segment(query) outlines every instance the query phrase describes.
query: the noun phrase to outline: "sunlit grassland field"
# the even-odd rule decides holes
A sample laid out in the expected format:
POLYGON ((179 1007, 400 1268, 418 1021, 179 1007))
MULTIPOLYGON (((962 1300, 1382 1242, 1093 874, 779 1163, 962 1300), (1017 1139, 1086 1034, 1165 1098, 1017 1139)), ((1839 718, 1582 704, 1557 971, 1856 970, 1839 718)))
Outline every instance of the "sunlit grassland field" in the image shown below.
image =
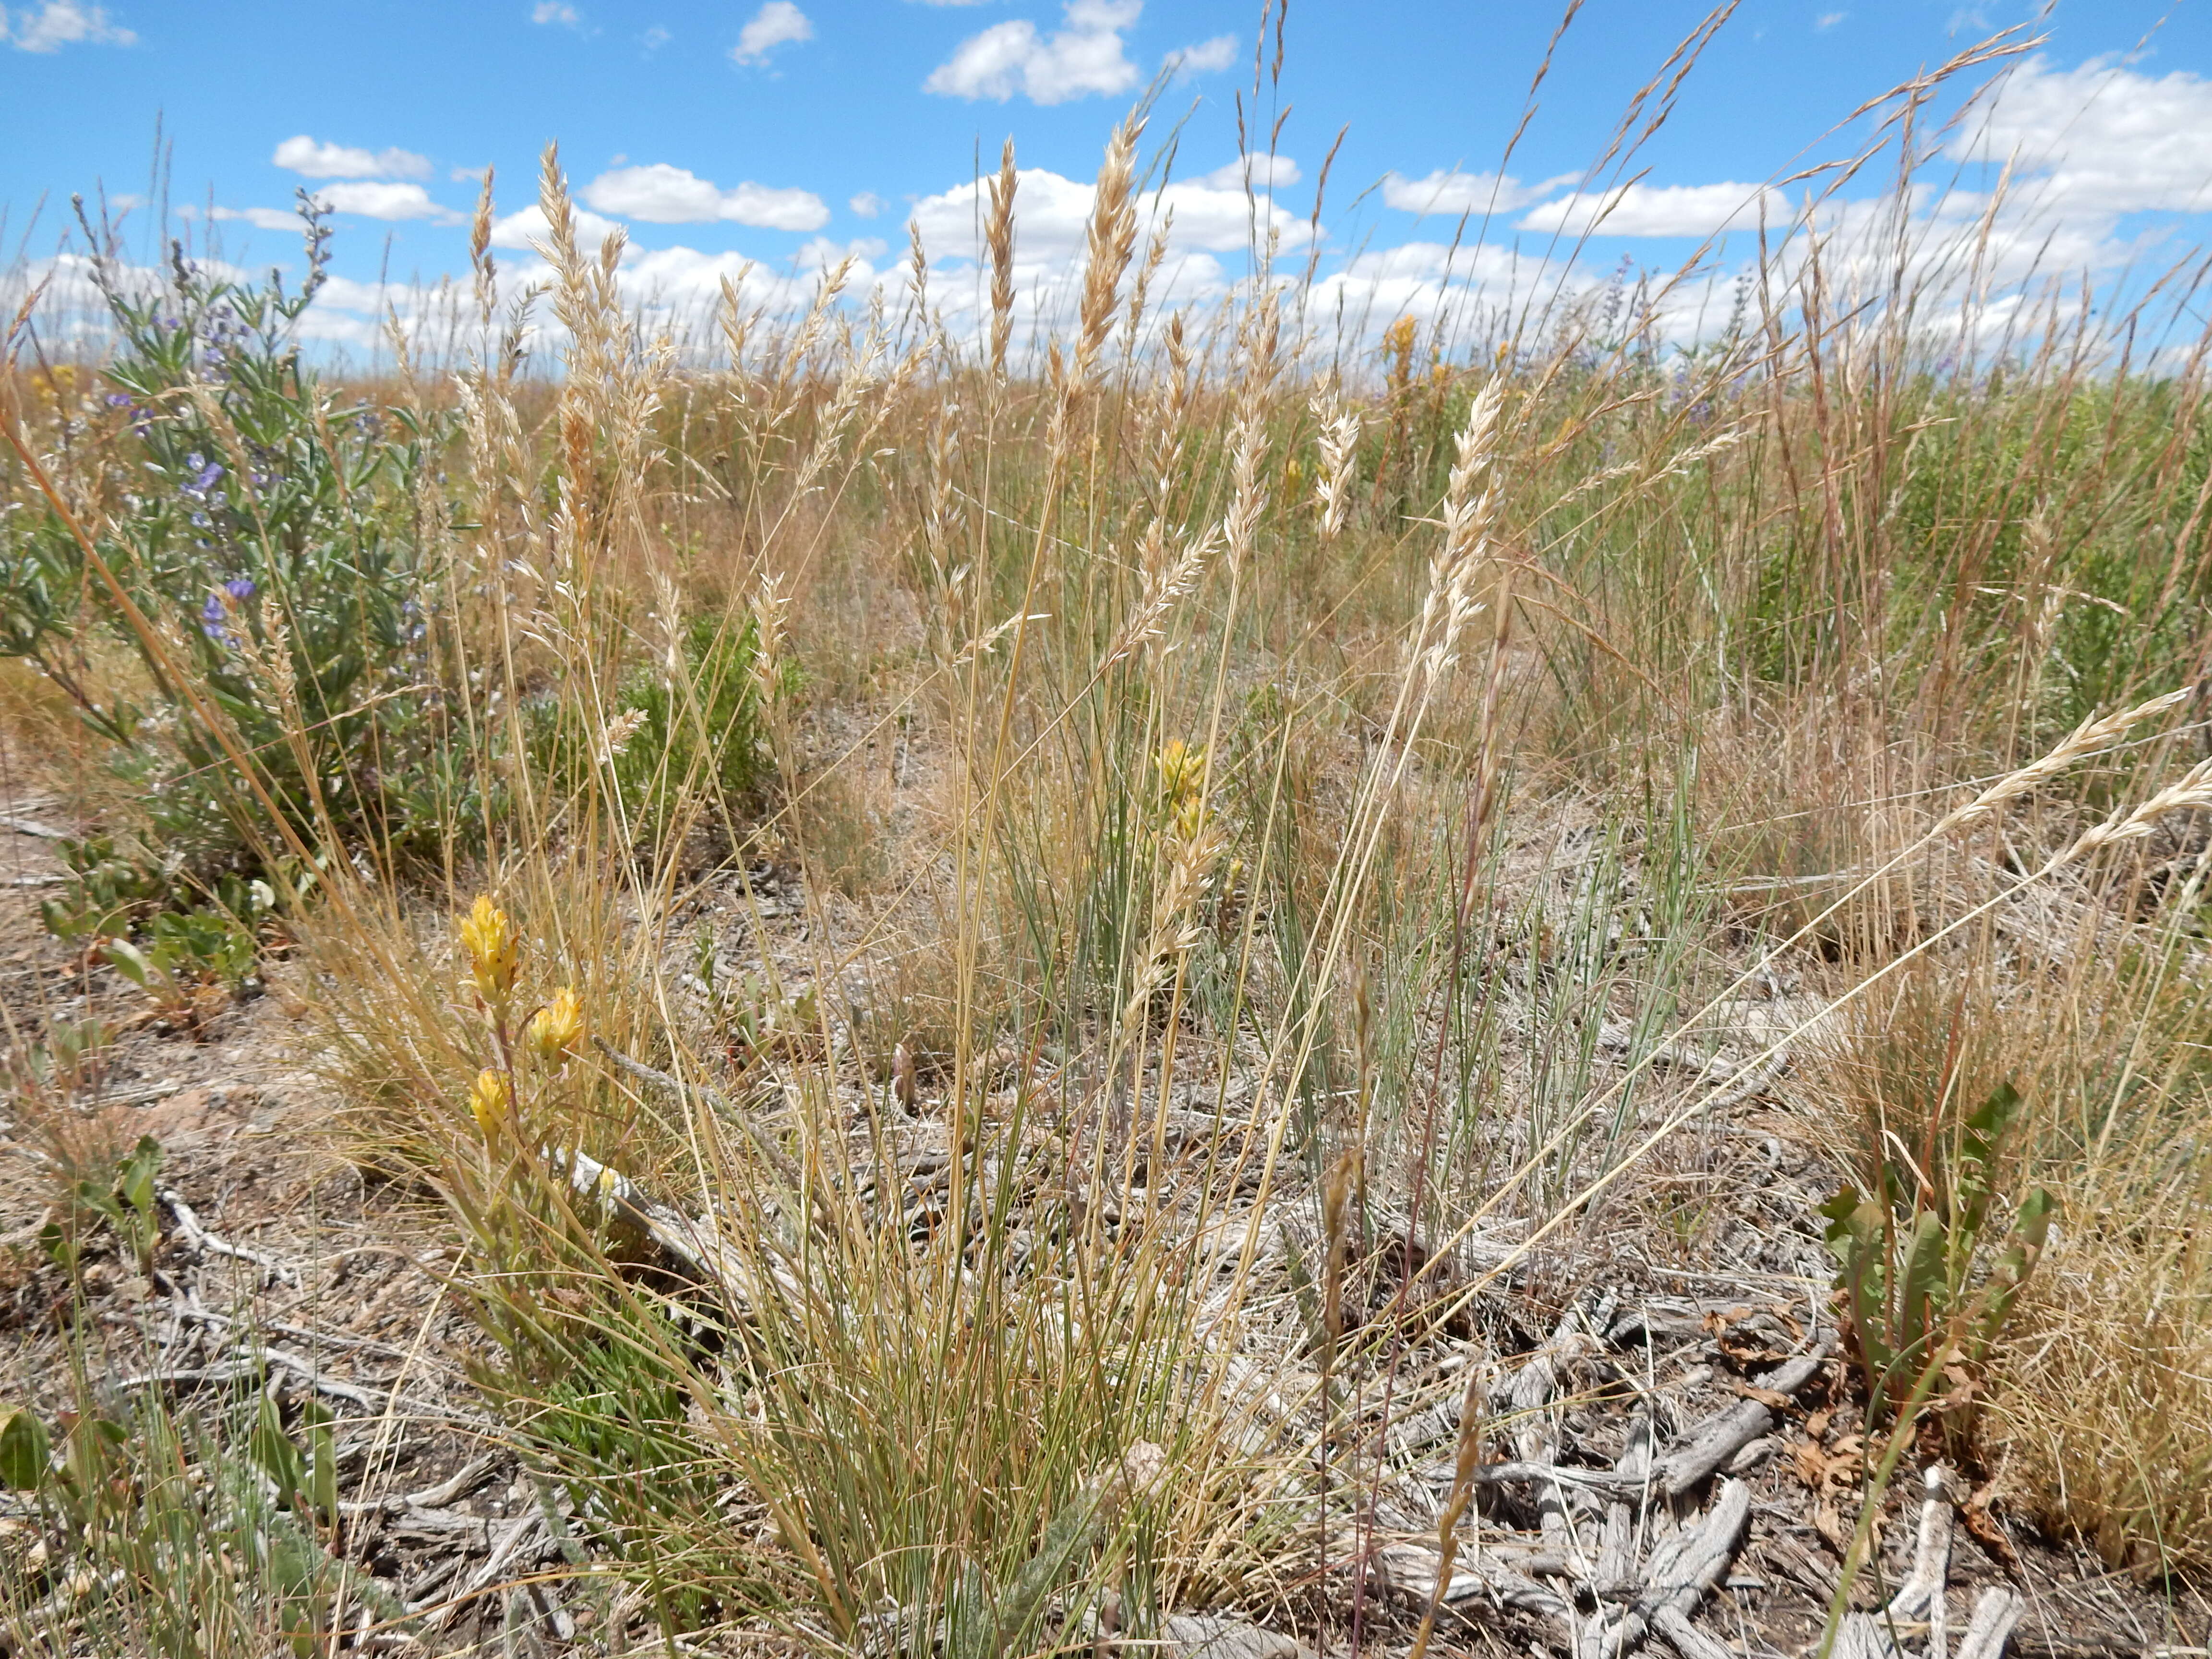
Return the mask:
POLYGON ((1570 1651, 1604 1595, 1461 1614, 1381 1583, 1376 1540, 1427 1540, 1439 1590, 1480 1528, 1540 1531, 1480 1471, 1522 1456, 1521 1357, 1650 1295, 1778 1313, 1833 1363, 1803 1493, 1833 1559, 1811 1637, 1866 1602, 1927 1464, 1953 1470, 1978 1525, 2023 1529, 2164 1591, 2212 1565, 2212 1277, 2197 1220, 2207 1183, 2212 450, 2194 253, 2116 311, 2057 271, 1996 281, 1932 245, 1904 179, 1873 231, 1808 213, 1686 339, 1666 325, 1703 270, 1547 295, 1452 319, 1313 317, 1293 266, 1201 313, 1152 301, 1165 244, 1136 212, 1149 155, 1133 117, 1103 158, 1079 288, 1049 328, 1017 317, 1011 153, 978 251, 992 303, 973 337, 945 329, 919 283, 876 300, 826 272, 811 310, 693 319, 680 343, 618 290, 617 245, 580 246, 556 156, 542 176, 550 286, 501 287, 483 230, 459 349, 352 374, 302 356, 294 327, 311 293, 100 246, 108 317, 97 346, 15 319, 0 459, 0 712, 9 791, 60 803, 62 872, 24 898, 66 969, 6 994, 9 1115, 28 1207, 2 1227, 18 1285, 0 1477, 14 1492, 0 1607, 11 1653, 439 1650, 461 1639, 356 1548, 373 1477, 337 1454, 356 1407, 250 1376, 163 1387, 159 1318, 103 1316, 86 1263, 113 1261, 173 1297, 181 1228, 131 1135, 89 1133, 83 1082, 102 1043, 205 1042, 268 986, 264 1036, 323 1085, 317 1133, 456 1245, 443 1294, 472 1322, 482 1407, 562 1516, 544 1580, 592 1617, 495 1612, 467 1651, 1138 1652, 1200 1610, 1343 1650, 1570 1651))

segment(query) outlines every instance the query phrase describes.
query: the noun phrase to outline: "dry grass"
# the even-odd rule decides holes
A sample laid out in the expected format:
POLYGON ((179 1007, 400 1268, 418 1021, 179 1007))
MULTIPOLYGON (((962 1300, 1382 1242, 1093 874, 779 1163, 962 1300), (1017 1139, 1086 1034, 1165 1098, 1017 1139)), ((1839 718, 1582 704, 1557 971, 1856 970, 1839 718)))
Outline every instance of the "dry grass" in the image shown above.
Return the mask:
MULTIPOLYGON (((1112 1617, 1228 1602, 1312 1628, 1364 1595, 1344 1528, 1384 1501, 1372 1452, 1401 1396, 1516 1272, 1559 1276, 1615 1217, 1667 1215, 1664 1181, 1726 1206, 1682 1150, 1721 1096, 1713 1056, 1803 1104, 1862 1185, 1902 1169, 1940 1199, 1962 1115, 2008 1081, 2027 1102, 1996 1180, 2059 1195, 2054 1241, 1980 1378, 1979 1440, 2019 1509, 2131 1565, 2212 1562, 2208 1271, 2189 1216, 2202 1197, 2196 711, 2147 699, 2202 674, 2200 550, 2171 536, 2201 485, 2199 378, 2098 371, 2098 337, 2029 342, 2002 392, 1881 308, 1837 319, 1818 259, 1777 263, 1761 315, 1671 371, 1583 304, 1422 373, 1410 324, 1324 374, 1287 284, 1212 319, 1146 314, 1134 118, 1107 151, 1073 327, 1036 379, 1008 375, 1012 159, 993 191, 994 320, 978 342, 843 304, 836 271, 800 318, 723 313, 724 362, 691 368, 620 307, 616 247, 580 248, 556 156, 542 177, 565 374, 550 389, 514 374, 520 315, 485 304, 477 360, 370 390, 380 407, 451 410, 452 495, 387 503, 420 528, 428 662, 466 802, 405 851, 319 808, 290 826, 325 857, 316 898, 285 918, 313 968, 317 1061, 342 1092, 359 1157, 441 1197, 470 1249, 466 1290, 505 1358, 484 1380, 524 1439, 568 1481, 664 1626, 768 1632, 842 1651, 1010 1653, 1112 1617), (479 893, 497 901, 523 945, 513 984, 465 961, 454 929, 479 893), (592 1038, 530 1059, 525 1031, 567 989, 592 1038), (675 1258, 649 1215, 691 1229, 675 1258)), ((93 525, 118 521, 114 422, 104 453, 52 462, 93 525)), ((52 689, 10 674, 4 711, 19 741, 55 730, 52 689)), ((85 659, 100 696, 158 695, 119 647, 85 659)), ((1650 1252, 1692 1260, 1710 1231, 1676 1208, 1650 1252)), ((17 388, 11 428, 52 420, 17 388)))

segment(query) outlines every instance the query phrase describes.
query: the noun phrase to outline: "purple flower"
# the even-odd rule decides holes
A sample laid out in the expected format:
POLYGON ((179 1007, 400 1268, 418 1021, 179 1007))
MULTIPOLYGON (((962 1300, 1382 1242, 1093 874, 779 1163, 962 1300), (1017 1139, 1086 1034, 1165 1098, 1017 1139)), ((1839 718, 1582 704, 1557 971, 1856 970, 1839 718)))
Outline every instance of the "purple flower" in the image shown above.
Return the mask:
POLYGON ((223 585, 223 592, 234 600, 243 601, 253 596, 257 590, 255 583, 249 577, 240 576, 230 580, 223 585))
POLYGON ((106 399, 107 406, 113 408, 128 407, 132 401, 129 394, 119 392, 108 393, 106 399))
POLYGON ((211 592, 200 614, 202 622, 210 624, 220 624, 226 617, 228 613, 220 593, 211 592))
POLYGON ((192 452, 185 457, 187 468, 194 475, 179 486, 180 493, 189 497, 204 499, 208 491, 222 477, 223 470, 220 464, 207 460, 199 452, 192 452))

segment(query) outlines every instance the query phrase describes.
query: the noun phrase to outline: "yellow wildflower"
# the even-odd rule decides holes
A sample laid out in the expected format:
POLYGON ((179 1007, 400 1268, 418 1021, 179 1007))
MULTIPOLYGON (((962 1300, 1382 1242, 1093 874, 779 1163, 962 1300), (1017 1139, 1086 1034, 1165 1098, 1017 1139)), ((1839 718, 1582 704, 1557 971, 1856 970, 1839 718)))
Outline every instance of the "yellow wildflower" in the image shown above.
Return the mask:
POLYGON ((1172 738, 1162 747, 1155 759, 1160 776, 1167 823, 1187 842, 1194 839, 1208 817, 1203 790, 1207 754, 1204 745, 1188 744, 1181 738, 1172 738))
POLYGON ((1198 787, 1205 772, 1206 751, 1202 745, 1189 745, 1179 738, 1170 739, 1159 750, 1156 761, 1166 799, 1172 806, 1181 806, 1198 787))
POLYGON ((512 994, 520 963, 520 943, 507 915, 486 896, 478 896, 469 916, 459 927, 460 938, 470 956, 475 984, 480 994, 493 1006, 503 1005, 512 994))
POLYGON ((470 1107, 487 1140, 495 1139, 511 1117, 513 1102, 511 1091, 506 1076, 497 1070, 488 1068, 480 1072, 470 1091, 470 1107))
POLYGON ((531 1053, 543 1064, 556 1067, 577 1050, 583 1036, 585 1021, 580 1000, 573 988, 562 988, 548 1004, 533 1012, 525 1029, 525 1042, 531 1053))

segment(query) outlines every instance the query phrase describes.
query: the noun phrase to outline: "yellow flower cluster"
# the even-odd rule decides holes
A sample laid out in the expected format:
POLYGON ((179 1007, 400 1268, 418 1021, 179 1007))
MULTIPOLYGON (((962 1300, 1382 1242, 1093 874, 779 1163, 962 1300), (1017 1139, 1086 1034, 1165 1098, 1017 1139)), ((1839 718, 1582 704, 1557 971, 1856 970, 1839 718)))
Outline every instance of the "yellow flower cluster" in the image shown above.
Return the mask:
POLYGON ((525 1026, 525 1044, 532 1054, 548 1067, 557 1067, 577 1051, 583 1037, 585 1021, 580 998, 572 988, 562 988, 548 1004, 536 1011, 525 1026))
MULTIPOLYGON (((521 939, 510 917, 487 896, 478 897, 458 930, 469 959, 473 984, 489 1015, 501 1058, 512 1056, 519 1046, 520 1055, 548 1071, 559 1071, 580 1050, 586 1024, 582 1002, 574 988, 563 987, 523 1022, 518 1042, 511 1021, 521 956, 521 939)), ((488 1142, 511 1128, 516 1117, 515 1080, 511 1067, 487 1068, 480 1072, 469 1090, 468 1106, 488 1142)))
POLYGON ((520 941, 507 914, 487 896, 479 896, 459 929, 461 940, 471 958, 473 980, 480 996, 495 1011, 503 1010, 511 998, 520 966, 520 941))
POLYGON ((487 1141, 496 1139, 511 1117, 513 1104, 512 1091, 506 1076, 497 1069, 487 1068, 480 1072, 470 1091, 469 1105, 487 1141))
POLYGON ((1206 811, 1204 788, 1207 753, 1203 745, 1189 745, 1179 738, 1169 739, 1155 757, 1166 815, 1183 842, 1194 842, 1204 824, 1206 811))

